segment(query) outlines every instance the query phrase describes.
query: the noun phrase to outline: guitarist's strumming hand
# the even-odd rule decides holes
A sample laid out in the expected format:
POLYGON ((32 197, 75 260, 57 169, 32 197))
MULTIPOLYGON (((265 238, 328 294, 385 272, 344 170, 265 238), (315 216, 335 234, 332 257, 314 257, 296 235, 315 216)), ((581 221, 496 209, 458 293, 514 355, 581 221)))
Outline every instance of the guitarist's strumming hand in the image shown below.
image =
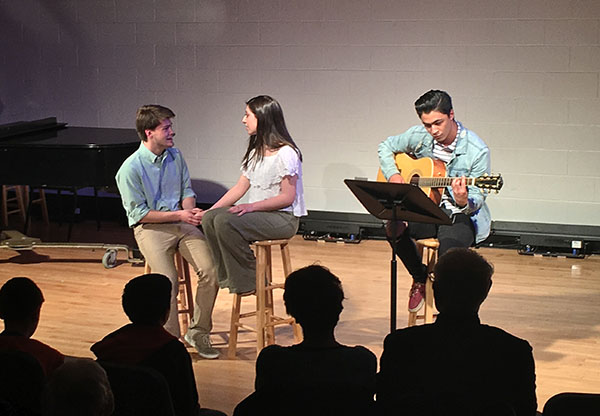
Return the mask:
POLYGON ((454 199, 458 207, 463 207, 467 205, 468 201, 468 190, 466 186, 466 179, 463 175, 462 177, 453 179, 451 184, 453 193, 454 199))
POLYGON ((403 177, 399 174, 393 174, 388 180, 388 182, 393 183, 405 183, 405 181, 403 177))
MULTIPOLYGON (((392 221, 386 221, 385 227, 387 236, 390 240, 394 237, 398 237, 403 234, 404 230, 408 227, 408 223, 404 221, 396 221, 395 228, 392 221)), ((405 183, 404 178, 399 174, 393 174, 388 180, 388 182, 393 183, 405 183)))

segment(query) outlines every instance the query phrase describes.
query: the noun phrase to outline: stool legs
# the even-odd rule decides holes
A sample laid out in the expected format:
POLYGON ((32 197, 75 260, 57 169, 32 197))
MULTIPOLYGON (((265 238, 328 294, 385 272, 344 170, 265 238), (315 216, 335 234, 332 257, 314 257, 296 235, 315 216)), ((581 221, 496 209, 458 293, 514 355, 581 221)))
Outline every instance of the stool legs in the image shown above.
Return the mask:
POLYGON ((432 275, 429 275, 426 285, 425 309, 424 312, 424 323, 433 323, 434 317, 434 303, 433 284, 433 280, 432 275))
POLYGON ((33 204, 40 204, 41 210, 42 218, 45 224, 49 224, 49 219, 46 200, 45 197, 45 192, 43 188, 39 188, 38 191, 39 195, 38 199, 34 199, 30 201, 30 196, 32 193, 29 186, 25 186, 24 195, 24 199, 25 205, 29 211, 29 207, 33 204))
POLYGON ((257 246, 257 251, 256 256, 257 260, 256 271, 256 283, 257 325, 257 351, 260 351, 265 345, 265 337, 267 330, 266 325, 268 312, 266 308, 266 297, 268 296, 265 290, 265 280, 270 278, 271 271, 270 262, 271 258, 270 253, 270 246, 268 250, 269 252, 267 255, 267 248, 263 246, 257 246))
MULTIPOLYGON (((174 260, 177 272, 178 290, 179 295, 178 298, 178 314, 182 316, 183 324, 184 324, 181 329, 183 334, 185 333, 193 318, 194 310, 193 293, 191 283, 191 277, 188 263, 179 252, 175 253, 174 260)), ((151 273, 151 268, 148 262, 145 262, 144 270, 144 274, 148 274, 151 273)))
POLYGON ((239 329, 239 321, 242 316, 241 311, 241 304, 242 296, 238 294, 234 294, 230 326, 230 330, 228 352, 228 357, 231 359, 235 358, 237 341, 239 329))
POLYGON ((281 254, 283 263, 284 273, 286 277, 290 274, 292 273, 291 259, 289 251, 289 244, 285 244, 280 246, 281 254))
MULTIPOLYGON (((281 254, 283 265, 284 273, 287 278, 292 272, 291 258, 289 250, 289 244, 285 244, 280 246, 281 254)), ((303 338, 303 334, 300 325, 295 322, 295 319, 292 325, 294 335, 294 339, 297 343, 301 342, 303 338)))
POLYGON ((24 222, 26 218, 25 187, 17 185, 13 186, 6 185, 2 185, 2 194, 1 198, 2 208, 2 222, 4 226, 8 226, 8 215, 18 213, 24 222), (16 209, 10 209, 9 202, 16 202, 16 209), (9 198, 8 194, 9 190, 13 190, 15 197, 9 198))
POLYGON ((267 345, 275 344, 275 333, 274 326, 282 324, 292 325, 295 341, 299 342, 302 338, 301 329, 293 318, 283 318, 275 315, 273 293, 273 289, 281 289, 285 286, 280 283, 273 283, 272 268, 272 256, 271 247, 276 245, 280 246, 282 260, 285 277, 290 274, 292 270, 289 249, 289 240, 271 240, 267 241, 257 241, 255 245, 256 267, 256 310, 241 314, 241 305, 242 295, 234 294, 231 319, 228 356, 233 359, 236 355, 237 339, 240 327, 257 333, 257 354, 267 345), (256 316, 256 327, 252 327, 241 324, 240 319, 256 316))
POLYGON ((423 262, 427 267, 427 272, 428 274, 425 285, 425 302, 422 315, 420 315, 416 312, 410 312, 408 319, 408 327, 416 325, 417 319, 423 319, 425 323, 432 323, 434 320, 434 304, 433 281, 434 280, 433 271, 435 265, 437 261, 439 242, 434 239, 426 239, 424 240, 417 240, 416 244, 422 258, 423 262))
POLYGON ((186 328, 182 328, 182 333, 185 333, 189 327, 193 318, 194 312, 194 306, 190 272, 188 263, 179 252, 176 252, 175 257, 176 267, 178 272, 179 306, 178 313, 182 315, 184 326, 186 328))
POLYGON ((409 312, 408 321, 407 327, 415 326, 416 325, 417 317, 417 312, 409 312))
POLYGON ((426 287, 426 291, 424 317, 425 323, 432 323, 434 316, 434 304, 433 281, 434 280, 433 271, 435 265, 437 261, 438 249, 437 247, 432 247, 424 246, 422 254, 425 256, 427 268, 428 276, 426 287))

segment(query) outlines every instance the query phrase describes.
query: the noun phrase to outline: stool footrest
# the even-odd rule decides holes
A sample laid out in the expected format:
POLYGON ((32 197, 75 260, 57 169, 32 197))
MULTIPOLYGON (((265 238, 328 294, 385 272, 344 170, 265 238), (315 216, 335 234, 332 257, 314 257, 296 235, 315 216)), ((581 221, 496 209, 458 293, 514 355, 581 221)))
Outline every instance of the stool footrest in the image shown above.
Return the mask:
POLYGON ((276 317, 274 316, 271 318, 273 321, 266 323, 265 326, 269 327, 273 327, 279 325, 288 324, 292 325, 291 324, 295 323, 295 320, 292 318, 288 318, 276 317))
POLYGON ((241 313, 239 316, 240 319, 256 316, 256 311, 252 311, 252 312, 241 313))
MULTIPOLYGON (((425 314, 417 314, 416 317, 416 319, 424 319, 426 318, 425 314)), ((438 315, 438 313, 433 313, 433 317, 437 317, 438 315)))
POLYGON ((253 332, 257 332, 255 327, 250 326, 245 324, 239 323, 235 325, 238 328, 247 330, 253 332))
POLYGON ((283 289, 284 289, 284 284, 282 283, 280 284, 271 284, 266 286, 265 289, 266 290, 283 289))
MULTIPOLYGON (((295 322, 293 318, 285 318, 273 316, 272 319, 274 321, 265 324, 266 327, 274 327, 278 325, 289 324, 287 325, 292 324, 295 322)), ((241 323, 235 323, 236 327, 252 331, 252 332, 256 332, 256 327, 241 323)))

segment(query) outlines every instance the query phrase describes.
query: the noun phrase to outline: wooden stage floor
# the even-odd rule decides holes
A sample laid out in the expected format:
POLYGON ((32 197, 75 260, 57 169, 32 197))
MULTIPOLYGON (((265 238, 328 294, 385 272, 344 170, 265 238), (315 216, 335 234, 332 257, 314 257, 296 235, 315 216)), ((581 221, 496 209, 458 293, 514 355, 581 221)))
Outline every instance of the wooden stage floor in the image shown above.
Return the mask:
MULTIPOLYGON (((534 349, 536 364, 538 405, 540 412, 549 397, 563 391, 600 392, 600 256, 592 256, 581 259, 523 256, 513 250, 494 248, 482 248, 478 251, 495 265, 494 286, 481 311, 482 322, 500 327, 530 342, 534 349)), ((127 262, 123 253, 119 254, 117 268, 105 269, 101 262, 103 251, 84 249, 40 249, 33 251, 15 251, 0 248, 0 285, 13 276, 28 276, 38 283, 46 298, 39 327, 34 337, 53 346, 68 355, 91 357, 90 345, 128 321, 120 307, 120 297, 123 286, 129 279, 143 273, 143 269, 127 262)), ((353 345, 361 343, 380 357, 384 338, 389 330, 390 320, 389 301, 390 249, 386 242, 370 240, 355 244, 324 243, 304 240, 296 235, 291 248, 293 268, 315 263, 327 266, 342 280, 347 298, 336 333, 340 342, 353 345)), ((232 295, 221 289, 215 306, 213 343, 223 353, 219 360, 202 360, 190 348, 202 405, 231 414, 235 404, 253 390, 255 350, 250 333, 241 334, 238 357, 234 361, 225 358, 232 295)), ((410 280, 401 263, 398 268, 398 326, 405 326, 407 320, 406 303, 410 280)), ((277 343, 289 344, 293 341, 290 328, 280 328, 277 332, 277 343)), ((281 273, 280 258, 275 254, 275 274, 281 273)), ((103 232, 126 235, 107 226, 103 232)), ((131 244, 131 237, 128 233, 120 242, 131 244)), ((283 309, 280 300, 276 307, 283 309)), ((73 240, 80 238, 75 232, 73 240)))

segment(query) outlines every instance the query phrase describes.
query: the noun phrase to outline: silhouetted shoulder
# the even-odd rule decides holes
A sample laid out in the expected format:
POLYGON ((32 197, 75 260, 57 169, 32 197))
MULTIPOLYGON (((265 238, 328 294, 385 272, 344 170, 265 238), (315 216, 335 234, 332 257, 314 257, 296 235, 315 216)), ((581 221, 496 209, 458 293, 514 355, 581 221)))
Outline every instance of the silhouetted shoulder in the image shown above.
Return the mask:
POLYGON ((387 335, 384 340, 384 350, 386 345, 393 345, 397 343, 402 343, 402 344, 414 342, 419 343, 421 338, 432 336, 436 331, 436 327, 432 324, 427 324, 425 325, 421 325, 399 329, 392 332, 387 335))
POLYGON ((277 345, 271 345, 266 347, 261 351, 257 360, 257 367, 264 362, 269 362, 273 360, 277 361, 281 359, 286 360, 302 359, 302 357, 326 357, 330 359, 337 356, 340 361, 348 361, 354 363, 351 365, 356 365, 356 363, 372 363, 375 369, 377 360, 375 355, 369 350, 362 346, 354 346, 354 347, 342 345, 335 348, 303 348, 299 346, 284 347, 277 345))
POLYGON ((500 328, 488 325, 483 324, 481 327, 481 331, 485 333, 486 339, 487 337, 489 343, 492 347, 495 345, 499 347, 505 348, 510 345, 516 349, 522 349, 528 351, 532 351, 532 348, 529 342, 510 333, 500 328))
POLYGON ((358 345, 360 346, 349 347, 347 348, 351 348, 357 356, 361 356, 365 358, 366 359, 372 359, 376 361, 376 357, 375 354, 365 347, 358 345))
POLYGON ((332 348, 306 348, 298 345, 287 347, 272 345, 262 350, 257 360, 256 367, 256 387, 258 388, 269 385, 292 382, 304 382, 309 383, 317 380, 334 382, 351 380, 353 383, 363 385, 369 389, 374 388, 374 379, 377 367, 377 360, 375 355, 363 346, 352 347, 343 345, 332 348))

